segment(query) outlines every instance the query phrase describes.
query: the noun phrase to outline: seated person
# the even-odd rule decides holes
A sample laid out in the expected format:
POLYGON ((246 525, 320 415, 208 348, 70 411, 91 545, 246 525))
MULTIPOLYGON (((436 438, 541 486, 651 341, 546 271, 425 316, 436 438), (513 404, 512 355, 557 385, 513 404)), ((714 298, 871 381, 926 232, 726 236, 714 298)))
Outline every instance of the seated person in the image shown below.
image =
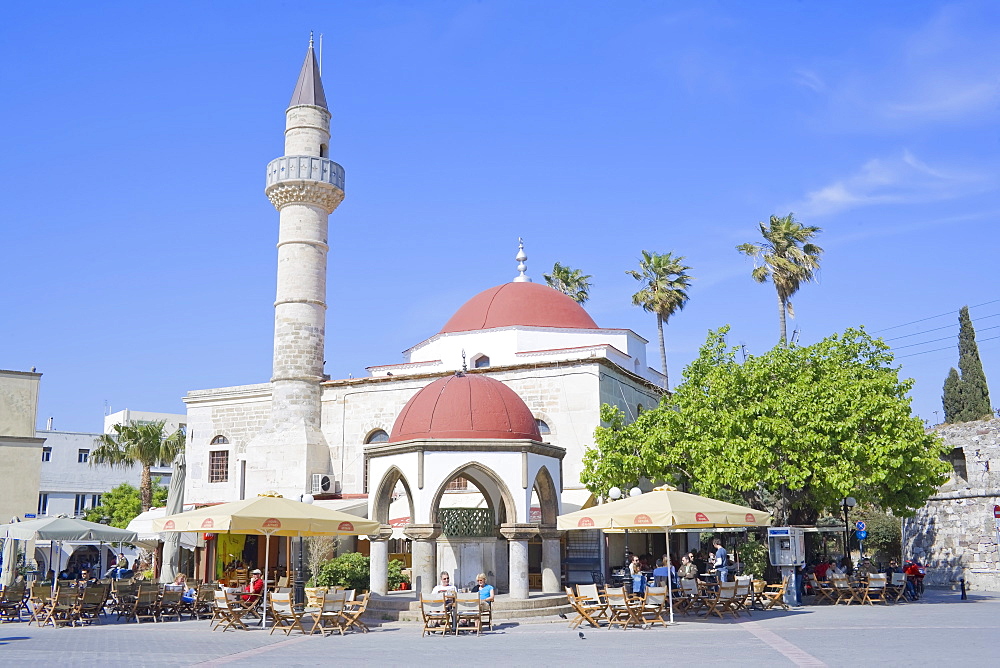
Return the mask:
POLYGON ((487 583, 487 579, 485 573, 481 573, 476 576, 476 585, 470 590, 473 592, 478 592, 481 603, 491 604, 495 598, 495 590, 493 586, 487 583))
POLYGON ((173 588, 182 591, 182 601, 186 603, 194 603, 196 596, 196 590, 188 586, 186 576, 184 573, 178 573, 172 585, 167 585, 173 588))
POLYGON ((89 586, 95 584, 97 581, 96 577, 94 577, 89 569, 85 568, 80 571, 79 582, 81 586, 89 586))
POLYGON ((455 586, 450 583, 450 574, 443 570, 440 574, 440 583, 432 589, 432 596, 436 597, 439 596, 443 598, 445 605, 445 610, 450 613, 453 613, 455 608, 455 600, 457 597, 457 590, 455 586))
POLYGON ((249 583, 243 587, 243 591, 249 592, 241 595, 241 599, 245 602, 258 600, 263 593, 264 587, 264 583, 261 576, 262 574, 260 569, 254 569, 251 573, 251 578, 249 583))

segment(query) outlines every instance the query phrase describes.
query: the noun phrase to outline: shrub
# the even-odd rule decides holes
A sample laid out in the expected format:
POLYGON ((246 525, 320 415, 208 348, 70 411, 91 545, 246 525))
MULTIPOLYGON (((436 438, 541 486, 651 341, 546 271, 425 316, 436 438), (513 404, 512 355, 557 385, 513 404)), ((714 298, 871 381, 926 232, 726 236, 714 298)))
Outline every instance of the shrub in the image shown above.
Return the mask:
POLYGON ((768 549, 767 544, 758 540, 756 535, 751 534, 747 542, 740 547, 739 551, 743 567, 743 573, 755 575, 758 578, 765 579, 769 562, 768 549))
POLYGON ((316 577, 315 582, 317 586, 341 586, 346 589, 365 590, 370 589, 370 570, 369 557, 358 553, 348 553, 327 561, 322 564, 316 577))
POLYGON ((402 572, 405 564, 401 561, 395 559, 388 562, 388 589, 391 591, 398 589, 401 583, 405 582, 409 583, 410 581, 408 576, 402 572))

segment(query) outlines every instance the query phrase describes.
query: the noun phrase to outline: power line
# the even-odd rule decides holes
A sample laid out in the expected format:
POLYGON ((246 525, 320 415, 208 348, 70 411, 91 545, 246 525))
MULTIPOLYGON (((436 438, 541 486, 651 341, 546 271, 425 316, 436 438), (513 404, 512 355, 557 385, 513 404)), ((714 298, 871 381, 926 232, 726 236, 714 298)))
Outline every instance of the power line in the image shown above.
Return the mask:
MULTIPOLYGON (((928 341, 900 346, 895 346, 894 349, 901 349, 905 348, 918 346, 940 341, 952 339, 952 336, 948 336, 928 341)), ((978 331, 988 331, 988 330, 1000 328, 1000 325, 979 329, 978 331)), ((989 340, 988 338, 983 340, 989 340)))
MULTIPOLYGON (((957 313, 957 311, 950 311, 948 312, 920 319, 878 330, 874 330, 873 333, 879 333, 877 332, 887 331, 937 318, 957 313)), ((1000 302, 1000 299, 996 299, 990 301, 974 305, 969 307, 970 309, 975 308, 989 304, 1000 302)))
MULTIPOLYGON (((930 329, 919 332, 883 339, 885 342, 916 336, 930 332, 959 327, 959 325, 956 321, 956 323, 949 325, 930 329)), ((981 321, 993 317, 1000 316, 1000 313, 983 316, 977 316, 976 321, 981 321)))
MULTIPOLYGON (((900 359, 908 357, 946 350, 950 350, 954 349, 954 346, 947 346, 947 347, 912 353, 905 355, 897 356, 896 359, 900 359)), ((977 341, 979 343, 993 340, 1000 339, 1000 335, 991 337, 977 341)))

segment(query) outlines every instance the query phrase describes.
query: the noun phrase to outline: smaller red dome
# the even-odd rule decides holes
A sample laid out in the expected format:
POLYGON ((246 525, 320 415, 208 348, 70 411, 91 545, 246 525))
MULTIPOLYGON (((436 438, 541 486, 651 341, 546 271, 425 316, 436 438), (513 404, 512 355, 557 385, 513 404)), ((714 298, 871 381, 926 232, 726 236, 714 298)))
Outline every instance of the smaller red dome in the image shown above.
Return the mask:
POLYGON ((526 282, 511 282, 488 289, 472 297, 451 317, 441 330, 441 333, 464 332, 510 326, 528 326, 573 329, 598 329, 597 325, 581 305, 563 293, 544 285, 526 282))
POLYGON ((516 393, 501 382, 486 376, 477 374, 457 374, 436 380, 425 387, 409 400, 395 422, 389 439, 390 443, 418 439, 527 439, 541 441, 541 436, 532 413, 516 393))

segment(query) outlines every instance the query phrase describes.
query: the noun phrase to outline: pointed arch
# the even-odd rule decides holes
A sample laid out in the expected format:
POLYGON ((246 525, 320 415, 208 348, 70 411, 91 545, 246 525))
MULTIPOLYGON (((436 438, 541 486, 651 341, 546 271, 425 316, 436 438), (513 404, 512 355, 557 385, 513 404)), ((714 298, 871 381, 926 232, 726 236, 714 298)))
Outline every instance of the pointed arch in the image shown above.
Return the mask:
POLYGON ((372 519, 383 524, 389 524, 389 511, 392 500, 392 494, 397 484, 401 482, 406 493, 409 507, 409 516, 412 524, 415 515, 414 498, 408 481, 403 473, 397 466, 393 465, 384 474, 373 495, 372 519))
POLYGON ((543 464, 539 469, 537 473, 532 487, 535 493, 538 497, 541 514, 541 524, 554 526, 559 512, 559 493, 555 485, 553 478, 547 468, 543 464))
POLYGON ((439 508, 442 497, 450 481, 459 476, 463 477, 472 482, 483 495, 498 524, 515 520, 517 509, 514 499, 507 486, 496 472, 478 462, 469 462, 455 469, 443 479, 430 501, 430 523, 439 523, 439 508), (499 498, 494 498, 491 492, 494 488, 499 498))

